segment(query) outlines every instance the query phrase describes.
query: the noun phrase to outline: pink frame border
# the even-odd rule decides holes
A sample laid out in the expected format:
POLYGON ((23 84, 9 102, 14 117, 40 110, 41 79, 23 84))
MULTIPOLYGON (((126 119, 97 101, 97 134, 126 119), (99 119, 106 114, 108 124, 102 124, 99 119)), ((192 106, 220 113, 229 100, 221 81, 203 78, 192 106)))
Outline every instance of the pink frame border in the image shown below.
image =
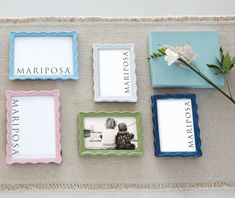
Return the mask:
POLYGON ((56 163, 58 164, 62 162, 61 149, 61 145, 60 124, 60 102, 59 98, 60 96, 60 92, 59 90, 45 91, 33 91, 35 90, 27 91, 15 91, 7 90, 6 92, 7 104, 6 102, 7 112, 7 127, 6 125, 7 132, 6 139, 7 137, 6 152, 6 163, 9 164, 19 163, 21 164, 30 163, 34 164, 39 163, 56 163), (12 101, 12 97, 15 96, 54 96, 55 106, 55 116, 56 136, 56 157, 54 158, 48 158, 28 159, 13 159, 11 155, 12 150, 11 149, 11 128, 12 130, 11 123, 11 116, 12 106, 11 108, 12 101))

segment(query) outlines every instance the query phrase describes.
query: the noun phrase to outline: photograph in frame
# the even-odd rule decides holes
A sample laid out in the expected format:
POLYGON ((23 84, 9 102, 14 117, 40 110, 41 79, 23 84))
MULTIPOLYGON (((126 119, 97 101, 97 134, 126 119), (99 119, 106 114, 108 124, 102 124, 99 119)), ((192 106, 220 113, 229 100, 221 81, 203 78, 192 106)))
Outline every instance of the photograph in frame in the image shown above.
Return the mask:
POLYGON ((80 144, 80 155, 125 155, 127 156, 138 155, 136 156, 143 155, 143 144, 142 140, 141 119, 139 112, 80 112, 79 115, 79 122, 80 144))

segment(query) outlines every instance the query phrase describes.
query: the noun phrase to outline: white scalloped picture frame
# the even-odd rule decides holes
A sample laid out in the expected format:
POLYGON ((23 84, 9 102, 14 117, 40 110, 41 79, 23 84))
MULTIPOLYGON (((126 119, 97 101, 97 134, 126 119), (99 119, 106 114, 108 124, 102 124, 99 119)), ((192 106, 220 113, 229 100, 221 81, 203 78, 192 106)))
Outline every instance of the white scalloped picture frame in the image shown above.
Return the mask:
POLYGON ((135 51, 134 53, 135 45, 133 44, 99 44, 95 43, 93 46, 93 67, 94 73, 93 77, 94 81, 94 102, 137 102, 137 91, 136 78, 136 74, 135 51))

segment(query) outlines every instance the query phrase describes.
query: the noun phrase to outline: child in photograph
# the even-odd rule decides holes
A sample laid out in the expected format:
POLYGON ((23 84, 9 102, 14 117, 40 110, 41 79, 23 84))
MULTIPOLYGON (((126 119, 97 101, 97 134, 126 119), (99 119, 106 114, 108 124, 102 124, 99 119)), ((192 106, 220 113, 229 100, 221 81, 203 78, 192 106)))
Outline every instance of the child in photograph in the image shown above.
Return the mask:
POLYGON ((122 123, 118 124, 118 130, 119 130, 118 132, 115 140, 116 144, 116 149, 119 150, 133 150, 135 149, 135 145, 131 143, 131 141, 134 137, 134 134, 129 133, 127 130, 127 125, 125 123, 122 123))
POLYGON ((117 133, 117 131, 115 129, 116 125, 116 121, 112 118, 107 118, 105 125, 106 129, 102 131, 102 149, 115 149, 116 147, 115 140, 117 133))

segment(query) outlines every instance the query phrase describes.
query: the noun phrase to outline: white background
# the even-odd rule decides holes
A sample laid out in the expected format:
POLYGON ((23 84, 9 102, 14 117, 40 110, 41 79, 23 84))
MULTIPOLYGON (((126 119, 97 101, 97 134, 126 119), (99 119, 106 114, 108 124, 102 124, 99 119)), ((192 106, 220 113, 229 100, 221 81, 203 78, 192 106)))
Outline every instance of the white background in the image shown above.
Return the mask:
MULTIPOLYGON (((235 15, 235 0, 36 0, 0 0, 0 17, 7 16, 13 17, 40 16, 156 16, 179 15, 235 15)), ((55 198, 84 197, 90 198, 107 197, 117 198, 122 197, 156 197, 160 198, 179 197, 212 197, 210 198, 219 197, 235 197, 235 190, 195 190, 173 191, 143 191, 145 190, 137 191, 103 191, 99 192, 95 191, 66 191, 58 192, 60 191, 52 192, 25 192, 21 193, 17 192, 5 193, 0 193, 1 198, 30 198, 32 197, 37 198, 45 197, 43 198, 51 197, 55 198)))
POLYGON ((235 14, 235 0, 0 0, 0 16, 46 16, 56 16, 54 15, 63 16, 144 16, 189 15, 231 15, 235 14))

